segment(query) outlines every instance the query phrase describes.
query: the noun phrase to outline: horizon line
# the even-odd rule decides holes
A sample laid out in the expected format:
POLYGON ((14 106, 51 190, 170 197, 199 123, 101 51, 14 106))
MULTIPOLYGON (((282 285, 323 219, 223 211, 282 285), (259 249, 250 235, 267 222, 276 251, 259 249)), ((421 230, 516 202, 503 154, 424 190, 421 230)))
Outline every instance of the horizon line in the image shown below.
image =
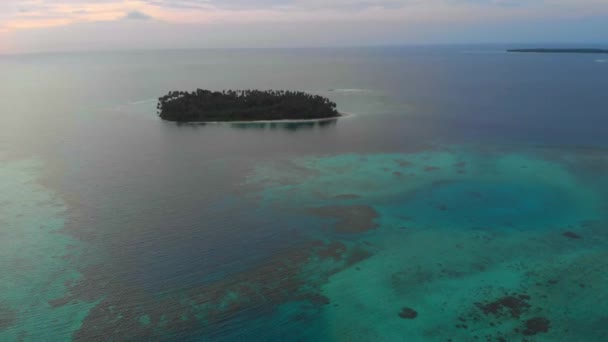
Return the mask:
MULTIPOLYGON (((194 51, 207 50, 211 51, 230 50, 292 50, 308 49, 312 50, 349 49, 388 48, 413 47, 431 47, 486 46, 499 46, 514 45, 509 48, 516 48, 520 46, 548 45, 569 46, 589 46, 595 48, 602 46, 608 49, 608 42, 539 42, 535 43, 525 42, 472 42, 450 43, 437 43, 404 43, 353 45, 336 45, 280 46, 248 47, 177 47, 123 48, 112 48, 84 49, 82 50, 74 49, 43 51, 15 52, 0 52, 0 56, 21 56, 44 55, 63 55, 76 54, 99 53, 126 52, 154 52, 177 51, 194 51)), ((536 48, 552 48, 546 46, 538 47, 536 48)))

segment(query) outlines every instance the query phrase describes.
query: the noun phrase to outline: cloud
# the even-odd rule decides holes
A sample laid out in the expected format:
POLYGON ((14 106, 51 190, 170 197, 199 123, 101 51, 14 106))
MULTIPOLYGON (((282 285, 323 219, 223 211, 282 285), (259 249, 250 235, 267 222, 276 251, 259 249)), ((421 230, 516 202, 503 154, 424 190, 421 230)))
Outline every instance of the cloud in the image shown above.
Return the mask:
MULTIPOLYGON (((247 36, 255 26, 260 29, 260 38, 255 40, 256 44, 263 45, 261 40, 281 39, 291 35, 291 44, 311 45, 341 27, 345 29, 341 39, 345 41, 350 31, 354 42, 360 39, 371 39, 371 32, 376 32, 374 44, 394 33, 398 37, 424 37, 427 32, 442 32, 447 36, 461 29, 504 24, 505 32, 524 27, 534 35, 533 23, 550 22, 562 22, 583 21, 587 18, 608 18, 607 0, 0 0, 0 32, 4 41, 11 39, 16 45, 18 33, 29 31, 40 40, 41 44, 53 34, 61 35, 66 38, 65 44, 79 34, 83 26, 100 28, 109 25, 122 25, 119 37, 111 37, 102 30, 95 33, 102 41, 117 39, 130 33, 133 40, 145 41, 147 34, 139 31, 139 27, 145 26, 147 30, 156 29, 159 36, 168 36, 170 32, 192 32, 192 41, 183 45, 188 46, 197 42, 201 32, 210 32, 209 37, 223 37, 218 41, 212 43, 219 46, 233 37, 247 36), (310 33, 308 41, 300 37, 313 28, 323 28, 322 32, 310 33)), ((521 31, 521 39, 532 36, 521 31)), ((598 31, 607 26, 597 23, 598 31)), ((239 41, 234 41, 234 46, 244 45, 239 41)), ((173 36, 165 41, 174 41, 173 36)), ((554 40, 549 34, 547 40, 554 40)))
POLYGON ((252 10, 279 10, 287 12, 292 11, 340 10, 363 10, 371 8, 382 8, 391 9, 400 8, 415 3, 422 3, 425 1, 419 0, 260 0, 256 1, 244 0, 143 0, 148 4, 165 8, 182 9, 203 9, 207 10, 211 8, 220 9, 226 9, 239 11, 252 10))
POLYGON ((124 19, 129 20, 149 20, 154 18, 142 12, 135 10, 127 13, 124 17, 124 19))
POLYGON ((439 20, 443 21, 461 17, 471 20, 477 20, 484 17, 496 17, 501 16, 524 17, 537 16, 541 17, 589 15, 608 12, 607 0, 255 0, 61 0, 0 0, 0 27, 9 28, 26 28, 30 25, 35 27, 52 26, 62 23, 71 23, 115 20, 126 19, 143 19, 150 16, 156 19, 179 23, 190 22, 200 23, 215 20, 225 21, 304 20, 314 21, 318 19, 337 20, 356 20, 368 18, 375 20, 381 17, 414 20, 439 20))

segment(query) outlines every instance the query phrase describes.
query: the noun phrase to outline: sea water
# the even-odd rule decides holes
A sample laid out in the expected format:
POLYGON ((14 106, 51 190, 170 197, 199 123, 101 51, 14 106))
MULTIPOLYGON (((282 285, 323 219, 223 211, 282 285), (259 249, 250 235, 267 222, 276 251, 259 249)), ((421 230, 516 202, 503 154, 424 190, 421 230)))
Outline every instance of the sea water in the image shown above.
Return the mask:
POLYGON ((605 321, 608 278, 608 204, 607 65, 591 55, 503 54, 504 47, 491 45, 324 49, 139 51, 0 56, 0 340, 365 341, 605 341, 608 337, 605 321), (156 98, 171 90, 200 89, 294 89, 330 97, 347 116, 327 122, 181 125, 160 121, 155 113, 156 98))

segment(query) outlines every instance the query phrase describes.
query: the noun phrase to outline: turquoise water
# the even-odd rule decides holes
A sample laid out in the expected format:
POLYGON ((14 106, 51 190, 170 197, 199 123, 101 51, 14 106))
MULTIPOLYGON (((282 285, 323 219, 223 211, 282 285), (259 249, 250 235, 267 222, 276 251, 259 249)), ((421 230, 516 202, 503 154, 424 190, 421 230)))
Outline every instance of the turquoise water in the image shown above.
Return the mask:
MULTIPOLYGON (((354 238, 373 251, 370 257, 331 276, 321 288, 321 293, 331 301, 321 314, 327 329, 322 339, 367 341, 374 340, 454 341, 483 340, 570 340, 575 336, 584 336, 585 340, 602 340, 606 331, 588 318, 602 316, 602 309, 592 302, 592 297, 603 298, 602 276, 595 273, 605 270, 602 228, 605 217, 605 203, 601 199, 603 194, 568 169, 580 167, 584 160, 563 165, 529 152, 523 154, 504 151, 480 154, 460 150, 456 152, 429 152, 409 154, 353 155, 297 160, 296 165, 314 170, 315 174, 294 184, 272 186, 265 191, 269 201, 280 201, 291 192, 304 206, 335 203, 338 195, 346 192, 353 195, 341 205, 348 206, 358 203, 371 204, 379 214, 379 227, 354 238), (502 308, 495 314, 484 314, 476 303, 489 303, 512 294, 531 297, 519 317, 512 317, 509 308, 502 308), (552 329, 537 335, 526 335, 525 320, 543 316, 550 320, 552 329), (420 314, 414 321, 406 321, 398 315, 402 307, 414 308, 420 314), (568 231, 578 234, 578 238, 563 236, 568 231)), ((287 178, 293 172, 286 170, 287 178)))
POLYGON ((480 46, 485 54, 470 54, 471 47, 381 48, 377 49, 182 51, 12 56, 0 56, 0 71, 6 78, 0 88, 0 180, 0 340, 245 341, 607 341, 605 305, 607 299, 608 145, 605 134, 605 91, 608 69, 592 56, 526 56, 495 53, 497 46, 480 46), (196 88, 288 88, 329 96, 347 116, 331 123, 176 125, 157 120, 154 98, 168 90, 196 88))
POLYGON ((65 225, 63 214, 66 209, 65 204, 57 195, 37 183, 37 175, 42 166, 39 161, 32 159, 25 159, 11 162, 5 161, 0 169, 1 188, 0 211, 2 226, 1 252, 0 257, 3 276, 1 285, 2 299, 0 306, 0 327, 4 341, 22 339, 45 340, 50 336, 66 336, 79 327, 90 309, 95 305, 91 302, 75 302, 68 306, 54 307, 52 301, 63 296, 70 283, 78 282, 82 276, 72 264, 73 259, 81 255, 81 247, 75 239, 59 232, 65 225), (56 324, 58 319, 66 320, 64 325, 56 324))

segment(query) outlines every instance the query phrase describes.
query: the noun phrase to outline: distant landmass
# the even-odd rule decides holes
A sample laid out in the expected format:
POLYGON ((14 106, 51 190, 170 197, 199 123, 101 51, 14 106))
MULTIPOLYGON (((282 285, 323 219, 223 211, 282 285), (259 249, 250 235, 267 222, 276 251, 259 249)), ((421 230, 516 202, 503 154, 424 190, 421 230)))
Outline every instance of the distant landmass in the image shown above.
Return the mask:
POLYGON ((532 49, 510 49, 506 52, 530 53, 574 53, 595 54, 608 54, 608 49, 584 48, 574 48, 576 49, 570 48, 536 48, 532 49))
POLYGON ((296 91, 274 90, 261 91, 257 90, 235 90, 213 91, 198 89, 192 92, 172 91, 160 98, 157 106, 160 117, 165 120, 179 122, 255 121, 278 120, 300 120, 334 118, 340 116, 335 103, 324 97, 296 91))

